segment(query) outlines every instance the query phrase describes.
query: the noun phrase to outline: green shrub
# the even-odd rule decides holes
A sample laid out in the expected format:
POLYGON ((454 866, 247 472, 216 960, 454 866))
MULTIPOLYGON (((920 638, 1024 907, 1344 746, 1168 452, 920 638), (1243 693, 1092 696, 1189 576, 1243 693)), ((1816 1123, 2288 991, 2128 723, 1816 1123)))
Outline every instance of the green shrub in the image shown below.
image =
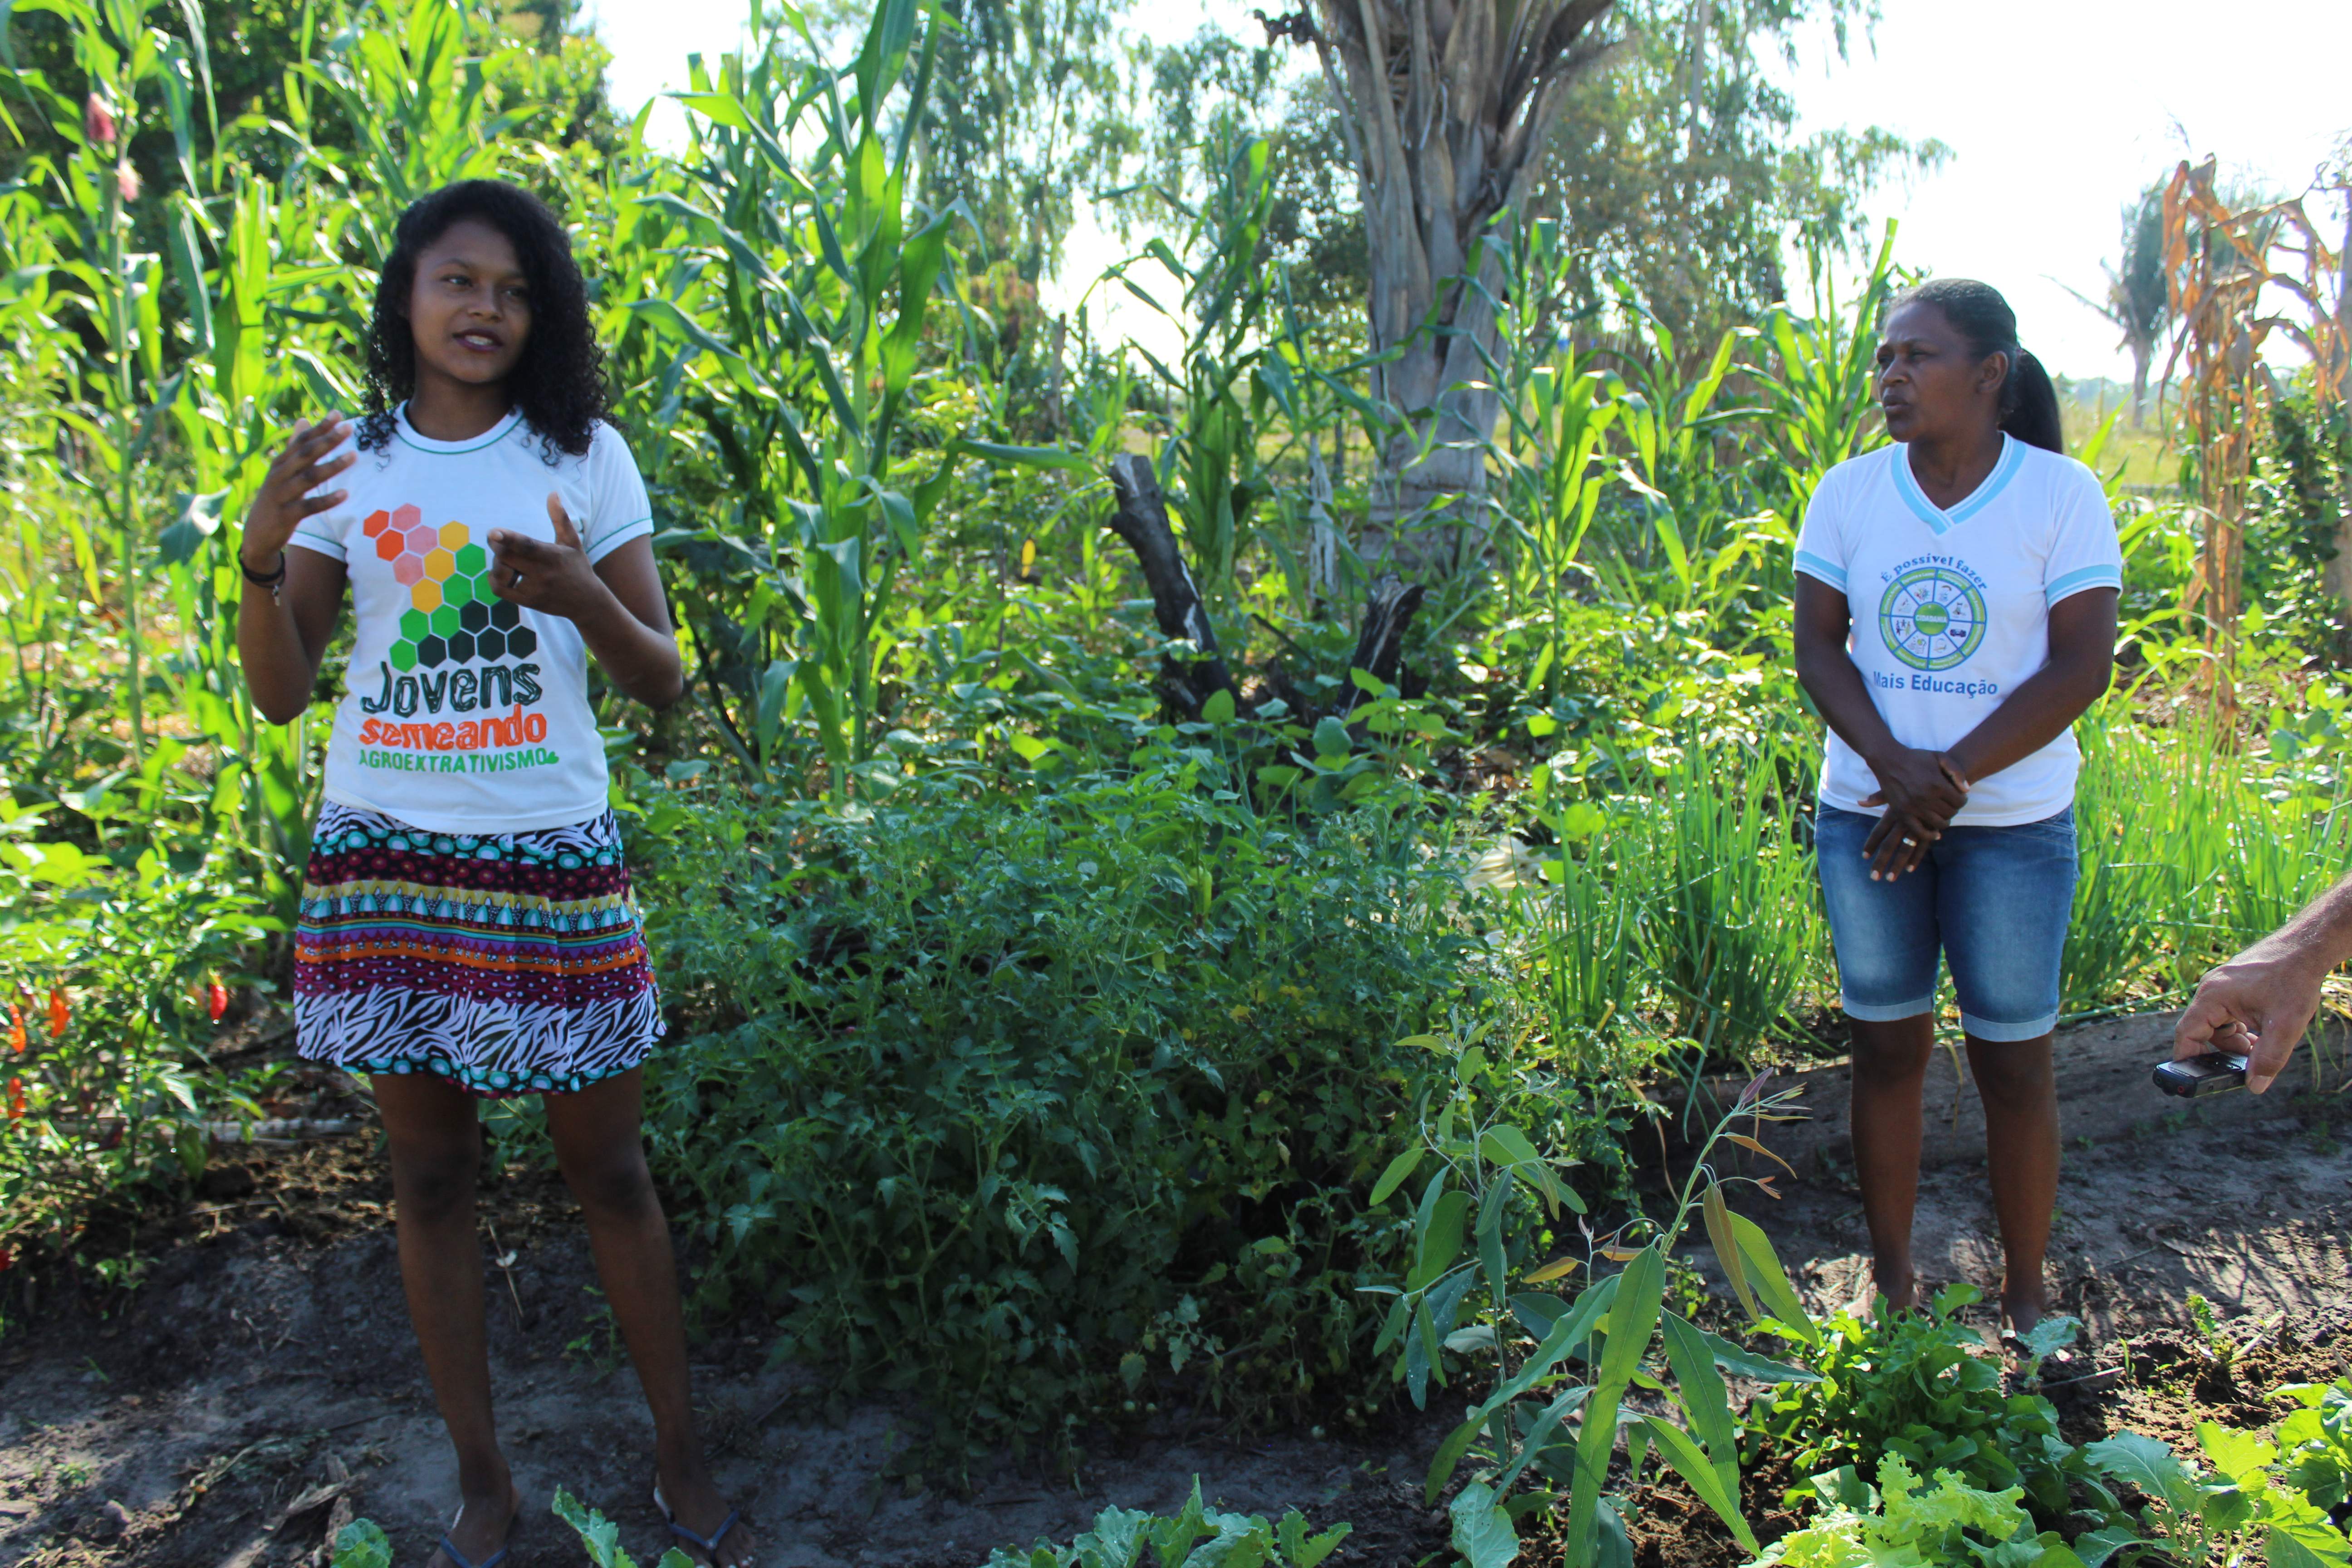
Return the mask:
MULTIPOLYGON (((1486 947, 1422 820, 1359 811, 1298 829, 1255 819, 1238 793, 1202 787, 1200 756, 1178 756, 1125 777, 1089 775, 1021 800, 912 783, 877 805, 847 808, 752 797, 718 800, 656 865, 651 928, 677 1032, 649 1071, 651 1131, 663 1177, 710 1248, 701 1304, 774 1312, 786 1349, 843 1370, 851 1384, 924 1391, 942 1424, 973 1443, 1065 1431, 1080 1412, 1146 1412, 1164 1374, 1198 1375, 1221 1408, 1297 1414, 1338 1380, 1351 1386, 1379 1321, 1357 1286, 1398 1269, 1407 1226, 1363 1199, 1435 1058, 1395 1045, 1483 978, 1486 947)), ((1596 1118, 1548 1134, 1570 1153, 1607 1135, 1596 1118)))
POLYGON ((1191 1499, 1176 1516, 1162 1519, 1145 1511, 1107 1508, 1097 1517, 1093 1527, 1066 1546, 1042 1542, 1027 1551, 1001 1549, 992 1553, 983 1568, 1211 1568, 1214 1565, 1258 1564, 1263 1568, 1315 1568, 1337 1549, 1351 1531, 1344 1522, 1318 1534, 1303 1515, 1292 1510, 1275 1526, 1262 1517, 1225 1513, 1204 1506, 1196 1477, 1191 1499))
MULTIPOLYGON (((1774 1406, 1778 1434, 1796 1445, 1795 1468, 1803 1475, 1841 1464, 1872 1468, 1888 1454, 1902 1458, 1916 1475, 1949 1469, 1970 1488, 1988 1492, 2020 1488, 2034 1506, 2054 1513, 2067 1507, 2067 1476, 2084 1472, 2074 1450, 2058 1436, 2056 1412, 2038 1395, 2005 1394, 2000 1363, 1986 1357, 1977 1331, 1953 1320, 1955 1311, 1981 1299, 1974 1286, 1949 1285, 1922 1311, 1881 1312, 1866 1322, 1843 1310, 1829 1321, 1813 1365, 1822 1381, 1797 1386, 1774 1406)), ((2053 1319, 2037 1350, 2052 1348, 2070 1321, 2053 1319)))
POLYGON ((216 1027, 215 989, 279 922, 266 914, 260 889, 175 874, 151 850, 125 868, 65 841, 35 837, 42 816, 0 802, 0 1258, 25 1246, 53 1251, 70 1247, 94 1214, 141 1188, 191 1179, 207 1157, 206 1121, 258 1112, 253 1098, 266 1067, 234 1081, 214 1070, 206 1049, 216 1027))

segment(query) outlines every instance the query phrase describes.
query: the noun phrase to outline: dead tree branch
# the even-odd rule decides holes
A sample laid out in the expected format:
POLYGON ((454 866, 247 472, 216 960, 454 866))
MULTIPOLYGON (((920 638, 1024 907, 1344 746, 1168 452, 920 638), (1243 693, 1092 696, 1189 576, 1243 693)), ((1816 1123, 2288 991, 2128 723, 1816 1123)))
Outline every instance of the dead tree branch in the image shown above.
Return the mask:
MULTIPOLYGON (((1187 659, 1171 651, 1163 659, 1157 686, 1171 714, 1196 721, 1212 694, 1222 689, 1234 695, 1236 714, 1253 713, 1259 700, 1243 696, 1218 644, 1206 607, 1185 562, 1151 464, 1141 456, 1121 455, 1109 465, 1117 507, 1106 525, 1134 551, 1153 603, 1156 622, 1164 637, 1187 643, 1198 657, 1187 659)), ((1412 682, 1402 663, 1404 638, 1426 589, 1386 572, 1370 585, 1350 665, 1386 684, 1411 690, 1412 682)), ((1277 662, 1265 672, 1256 697, 1278 697, 1303 721, 1311 723, 1318 715, 1277 662)), ((1327 710, 1344 717, 1355 710, 1365 694, 1350 680, 1327 710)), ((1268 625, 1295 655, 1300 652, 1288 637, 1268 625)))
POLYGON ((1130 453, 1113 459, 1109 468, 1117 503, 1108 526, 1135 552, 1154 604, 1156 624, 1164 637, 1187 641, 1201 657, 1188 660, 1171 653, 1163 658, 1159 683, 1162 698, 1172 710, 1188 720, 1197 720, 1206 700, 1218 689, 1232 693, 1238 704, 1240 694, 1223 657, 1201 596, 1181 555, 1155 474, 1147 458, 1130 453))

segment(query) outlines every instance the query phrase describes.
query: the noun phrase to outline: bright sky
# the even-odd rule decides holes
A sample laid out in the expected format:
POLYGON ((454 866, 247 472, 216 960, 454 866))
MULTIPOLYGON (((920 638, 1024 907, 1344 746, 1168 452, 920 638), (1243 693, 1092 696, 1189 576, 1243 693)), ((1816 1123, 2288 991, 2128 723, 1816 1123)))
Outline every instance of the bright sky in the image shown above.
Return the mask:
MULTIPOLYGON (((2065 292, 2064 284, 2096 298, 2118 243, 2121 205, 2182 158, 2218 154, 2225 170, 2286 195, 2302 191, 2332 145, 2352 130, 2352 100, 2337 89, 2344 62, 2352 59, 2352 5, 2344 0, 2243 0, 2222 10, 2182 0, 1885 0, 1874 51, 1857 43, 1853 60, 1839 63, 1822 35, 1789 79, 1808 129, 1878 124, 1911 138, 1937 137, 1954 150, 1942 173, 1882 196, 1878 210, 1901 221, 1897 259, 1943 275, 1976 276, 2000 288, 2019 311, 2023 341, 2055 371, 2079 377, 2130 374, 2112 327, 2065 292)), ((613 87, 625 110, 685 81, 685 58, 698 49, 711 58, 737 47, 747 8, 742 0, 589 0, 588 14, 614 53, 613 87)), ((1248 5, 1230 0, 1152 0, 1133 9, 1138 30, 1163 41, 1188 37, 1212 17, 1249 37, 1248 5)), ((1058 293, 1071 300, 1119 252, 1101 229, 1087 224, 1072 237, 1058 293)), ((1118 325, 1146 335, 1132 310, 1118 325)))

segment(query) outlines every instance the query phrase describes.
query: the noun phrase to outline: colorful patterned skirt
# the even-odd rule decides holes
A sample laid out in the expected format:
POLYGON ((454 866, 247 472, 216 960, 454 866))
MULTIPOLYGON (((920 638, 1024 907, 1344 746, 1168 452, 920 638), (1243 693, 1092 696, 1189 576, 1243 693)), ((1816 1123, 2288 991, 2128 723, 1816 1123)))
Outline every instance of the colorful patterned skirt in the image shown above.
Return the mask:
POLYGON ((570 826, 511 834, 430 833, 380 814, 328 802, 316 826, 300 902, 293 984, 298 1054, 360 1074, 427 1072, 485 1097, 575 1090, 639 1065, 666 1029, 613 814, 570 826))

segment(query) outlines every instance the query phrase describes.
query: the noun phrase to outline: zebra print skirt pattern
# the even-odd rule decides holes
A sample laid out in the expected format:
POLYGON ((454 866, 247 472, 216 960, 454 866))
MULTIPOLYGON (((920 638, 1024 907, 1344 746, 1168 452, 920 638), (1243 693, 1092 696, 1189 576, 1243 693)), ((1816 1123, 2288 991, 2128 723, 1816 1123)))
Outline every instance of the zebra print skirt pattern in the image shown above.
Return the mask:
POLYGON ((425 831, 379 813, 325 803, 314 832, 297 924, 293 988, 298 1054, 360 1074, 426 1072, 487 1098, 576 1090, 641 1064, 666 1029, 613 814, 568 826, 512 834, 451 834, 425 831))

